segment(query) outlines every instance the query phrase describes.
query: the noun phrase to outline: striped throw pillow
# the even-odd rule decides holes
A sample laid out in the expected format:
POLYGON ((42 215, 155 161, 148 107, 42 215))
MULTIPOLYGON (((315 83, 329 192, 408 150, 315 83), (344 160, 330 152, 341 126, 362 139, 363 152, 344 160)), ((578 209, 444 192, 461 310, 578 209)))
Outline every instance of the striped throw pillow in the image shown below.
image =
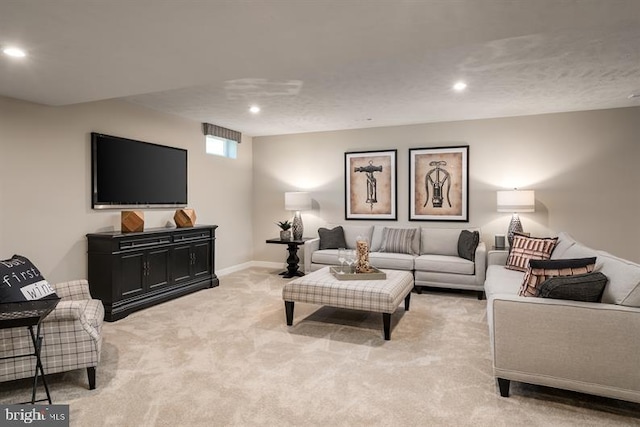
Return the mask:
POLYGON ((520 296, 531 297, 538 297, 540 285, 548 279, 554 277, 565 277, 590 273, 595 270, 596 257, 590 258, 569 259, 547 260, 530 260, 529 267, 526 272, 519 293, 520 296))
POLYGON ((539 238, 524 236, 526 235, 514 234, 513 244, 508 257, 506 267, 508 269, 525 272, 527 270, 530 260, 548 260, 553 250, 557 244, 558 237, 550 238, 539 238))
POLYGON ((400 228, 389 228, 385 227, 383 230, 383 239, 380 252, 401 253, 413 255, 418 255, 414 252, 412 244, 416 234, 417 229, 413 228, 402 229, 400 228))

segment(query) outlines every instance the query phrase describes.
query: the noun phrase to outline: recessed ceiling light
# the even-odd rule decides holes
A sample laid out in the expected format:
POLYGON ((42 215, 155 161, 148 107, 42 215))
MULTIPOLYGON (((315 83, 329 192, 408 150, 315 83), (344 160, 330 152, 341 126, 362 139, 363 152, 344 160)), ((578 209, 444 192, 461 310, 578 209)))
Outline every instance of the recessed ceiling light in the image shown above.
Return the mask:
POLYGON ((260 112, 260 107, 254 105, 250 107, 249 110, 251 113, 256 114, 260 112))
POLYGON ((640 92, 636 93, 633 93, 628 96, 628 99, 631 99, 640 98, 640 92))
POLYGON ((453 89, 458 92, 460 92, 466 89, 467 85, 465 82, 461 81, 458 82, 457 82, 453 85, 453 89))
POLYGON ((25 57, 27 53, 23 50, 19 48, 15 47, 8 47, 3 49, 3 53, 9 56, 16 57, 25 57))

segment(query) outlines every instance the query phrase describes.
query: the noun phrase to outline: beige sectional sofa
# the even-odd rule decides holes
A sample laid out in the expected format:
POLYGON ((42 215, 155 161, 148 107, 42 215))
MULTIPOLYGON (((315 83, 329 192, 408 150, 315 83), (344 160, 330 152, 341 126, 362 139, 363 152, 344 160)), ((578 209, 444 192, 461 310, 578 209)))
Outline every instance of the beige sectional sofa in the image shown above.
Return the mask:
MULTIPOLYGON (((345 224, 341 224, 344 230, 346 246, 350 249, 355 249, 356 238, 361 235, 370 241, 370 263, 377 268, 410 271, 414 273, 415 285, 419 289, 423 286, 477 291, 479 299, 483 297, 486 263, 486 246, 481 240, 476 249, 474 262, 458 256, 458 239, 463 228, 438 228, 395 226, 390 224, 369 226, 345 224), (385 228, 416 228, 412 246, 412 253, 381 252, 385 228)), ((316 238, 304 243, 304 272, 311 272, 330 265, 339 265, 337 249, 320 249, 320 239, 316 238)), ((468 229, 474 231, 479 229, 468 229)))
POLYGON ((564 259, 596 257, 595 269, 608 277, 601 303, 518 296, 524 273, 504 268, 508 253, 501 251, 489 251, 485 287, 494 373, 502 396, 508 396, 510 380, 565 389, 640 403, 640 265, 613 256, 605 252, 592 249, 578 242, 566 233, 559 233, 557 245, 551 255, 551 259, 564 259))

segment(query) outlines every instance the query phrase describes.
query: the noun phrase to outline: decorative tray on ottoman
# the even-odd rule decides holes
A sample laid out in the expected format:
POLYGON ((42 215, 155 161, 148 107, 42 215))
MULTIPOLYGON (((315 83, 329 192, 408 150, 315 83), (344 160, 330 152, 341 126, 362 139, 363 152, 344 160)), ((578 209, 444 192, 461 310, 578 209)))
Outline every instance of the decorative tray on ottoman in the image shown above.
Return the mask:
POLYGON ((382 280, 386 279, 386 273, 374 267, 370 267, 372 272, 364 273, 355 273, 355 267, 330 267, 330 272, 336 279, 341 280, 382 280))

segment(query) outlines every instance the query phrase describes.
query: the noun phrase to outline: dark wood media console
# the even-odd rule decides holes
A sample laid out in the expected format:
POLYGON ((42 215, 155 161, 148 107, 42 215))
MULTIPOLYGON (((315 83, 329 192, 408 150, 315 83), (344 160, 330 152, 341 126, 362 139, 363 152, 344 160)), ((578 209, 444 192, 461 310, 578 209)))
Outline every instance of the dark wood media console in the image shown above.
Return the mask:
POLYGON ((158 228, 135 233, 108 232, 87 234, 88 244, 88 279, 92 297, 102 300, 105 310, 105 320, 114 321, 122 318, 133 312, 201 289, 218 286, 220 282, 215 274, 215 232, 217 225, 203 225, 187 228, 158 228))

